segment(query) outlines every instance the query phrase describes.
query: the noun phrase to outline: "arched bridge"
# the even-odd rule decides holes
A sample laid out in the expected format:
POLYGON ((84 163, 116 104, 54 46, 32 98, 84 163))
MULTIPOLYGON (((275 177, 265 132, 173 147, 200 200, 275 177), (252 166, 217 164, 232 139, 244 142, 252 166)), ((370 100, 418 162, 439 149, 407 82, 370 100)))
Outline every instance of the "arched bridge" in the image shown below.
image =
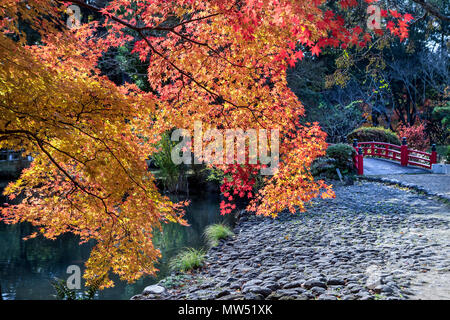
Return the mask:
POLYGON ((435 144, 432 147, 432 152, 430 153, 412 149, 408 147, 406 138, 403 138, 401 146, 383 142, 359 142, 355 139, 352 146, 356 149, 357 154, 353 160, 358 171, 358 175, 372 175, 395 174, 422 173, 429 173, 433 164, 437 163, 437 156, 435 144))

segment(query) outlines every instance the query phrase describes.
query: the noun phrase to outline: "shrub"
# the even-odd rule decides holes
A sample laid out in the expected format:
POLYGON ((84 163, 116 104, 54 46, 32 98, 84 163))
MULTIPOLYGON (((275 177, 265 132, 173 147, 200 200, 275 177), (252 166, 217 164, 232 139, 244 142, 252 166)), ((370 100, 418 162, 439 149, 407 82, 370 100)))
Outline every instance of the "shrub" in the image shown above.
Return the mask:
POLYGON ((431 118, 427 129, 429 129, 431 139, 436 142, 441 144, 445 144, 449 143, 450 133, 450 101, 443 105, 437 106, 433 109, 431 118))
POLYGON ((177 165, 172 161, 171 154, 173 148, 176 143, 171 141, 169 133, 163 133, 161 139, 156 143, 156 147, 160 150, 158 152, 154 153, 151 157, 154 163, 159 170, 156 174, 157 177, 161 179, 164 186, 164 189, 170 192, 174 192, 178 191, 179 185, 183 176, 182 166, 177 165))
POLYGON ((196 269, 202 267, 205 259, 205 252, 202 250, 198 250, 193 248, 189 248, 182 252, 181 252, 170 261, 169 266, 171 270, 184 272, 196 269))
POLYGON ((425 151, 429 147, 430 143, 429 139, 426 135, 425 131, 425 127, 423 123, 418 123, 420 124, 413 126, 409 126, 401 125, 396 129, 401 137, 406 137, 407 143, 409 148, 416 149, 416 150, 425 151))
POLYGON ((180 287, 192 278, 189 275, 185 274, 178 274, 176 275, 170 275, 161 280, 158 284, 166 288, 167 289, 171 289, 175 288, 180 287))
POLYGON ((356 154, 356 153, 355 149, 351 146, 346 144, 337 144, 329 146, 326 152, 327 157, 332 158, 336 160, 339 167, 346 168, 349 161, 353 164, 353 158, 356 154))
POLYGON ((380 127, 361 127, 351 132, 347 137, 348 142, 351 143, 353 142, 353 139, 356 139, 360 142, 368 142, 373 141, 391 143, 391 144, 400 145, 401 141, 397 134, 391 130, 380 127))
POLYGON ((353 162, 353 156, 356 155, 356 152, 352 146, 345 144, 338 144, 329 146, 326 152, 326 157, 317 158, 314 162, 311 168, 311 173, 315 176, 324 176, 330 178, 336 178, 337 174, 336 170, 338 167, 342 174, 351 174, 355 173, 355 170, 353 162))
POLYGON ((337 165, 336 166, 337 161, 334 159, 329 158, 325 157, 321 157, 316 159, 315 159, 311 167, 311 174, 314 176, 324 176, 330 178, 334 178, 338 175, 336 171, 337 165))
POLYGON ((208 226, 205 230, 204 235, 206 238, 208 243, 211 247, 215 247, 219 244, 219 240, 228 238, 229 237, 233 235, 233 233, 231 229, 227 226, 222 224, 215 224, 208 226))
POLYGON ((66 283, 66 280, 56 278, 50 282, 54 289, 56 293, 55 298, 58 300, 93 300, 99 289, 101 281, 96 281, 93 285, 88 287, 84 292, 74 289, 69 289, 66 283))

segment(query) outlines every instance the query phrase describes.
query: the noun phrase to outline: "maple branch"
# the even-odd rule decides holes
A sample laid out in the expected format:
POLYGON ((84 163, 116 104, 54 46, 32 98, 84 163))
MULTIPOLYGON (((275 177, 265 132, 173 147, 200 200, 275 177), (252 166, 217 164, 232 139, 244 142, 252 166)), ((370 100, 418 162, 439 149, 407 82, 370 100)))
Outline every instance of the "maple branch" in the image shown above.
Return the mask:
POLYGON ((190 38, 174 30, 175 28, 174 26, 173 29, 168 30, 181 38, 185 40, 193 43, 198 45, 199 46, 203 46, 207 48, 217 55, 220 58, 224 60, 233 66, 241 68, 256 69, 260 69, 263 67, 250 67, 243 65, 234 63, 225 57, 223 57, 217 49, 215 49, 205 42, 201 42, 190 38))
POLYGON ((418 23, 419 22, 426 18, 429 13, 426 10, 423 15, 423 16, 420 17, 416 19, 411 23, 410 22, 409 27, 411 27, 418 23))
MULTIPOLYGON (((118 158, 109 145, 106 144, 105 140, 104 140, 89 133, 73 124, 66 122, 59 121, 62 123, 71 127, 92 139, 97 141, 104 145, 107 150, 104 150, 110 153, 113 158, 117 161, 119 165, 122 169, 133 182, 140 188, 144 191, 144 194, 147 194, 147 189, 138 182, 131 175, 122 163, 118 158)), ((110 141, 115 142, 117 141, 115 141, 110 139, 110 141)))
MULTIPOLYGON (((241 106, 225 98, 220 94, 211 90, 205 85, 201 83, 190 74, 179 67, 161 52, 156 49, 145 35, 143 32, 147 30, 157 30, 170 32, 191 43, 208 48, 220 58, 224 60, 233 66, 243 68, 253 69, 250 67, 233 63, 221 55, 220 52, 213 48, 207 43, 194 40, 174 30, 175 28, 192 22, 206 19, 222 14, 220 13, 216 13, 201 17, 181 22, 175 26, 169 27, 165 27, 153 26, 155 27, 145 26, 141 27, 131 24, 126 21, 111 14, 105 14, 102 9, 79 0, 71 0, 70 2, 86 8, 92 11, 97 12, 110 18, 118 23, 131 29, 138 33, 138 34, 146 43, 153 52, 160 57, 181 74, 191 80, 195 84, 205 91, 214 98, 219 98, 223 101, 231 105, 235 110, 240 109, 245 109, 249 111, 256 122, 262 127, 263 127, 255 113, 256 110, 253 109, 248 105, 241 106)), ((259 114, 263 117, 269 118, 260 110, 259 109, 259 114)), ((221 112, 224 116, 224 107, 221 112)), ((129 175, 130 179, 135 180, 129 175)), ((136 181, 135 183, 142 188, 136 181)), ((121 163, 118 164, 123 167, 121 163)))
POLYGON ((202 17, 196 18, 189 20, 184 21, 179 23, 176 25, 172 27, 174 29, 178 27, 192 22, 204 20, 213 17, 220 15, 222 13, 215 13, 202 17))
MULTIPOLYGON (((96 12, 101 13, 102 15, 106 15, 101 11, 103 10, 95 6, 91 5, 88 4, 83 1, 75 0, 70 0, 69 2, 73 3, 90 10, 96 12)), ((108 14, 107 16, 111 19, 115 21, 132 29, 136 30, 137 27, 127 22, 126 21, 116 17, 114 15, 108 14)), ((64 3, 68 1, 56 0, 58 1, 62 3, 64 3)))
MULTIPOLYGON (((57 123, 64 125, 69 126, 82 133, 90 138, 99 142, 104 145, 107 150, 103 151, 109 152, 113 158, 117 161, 119 165, 122 169, 133 182, 140 188, 144 191, 145 195, 147 192, 146 188, 135 179, 129 172, 118 158, 112 149, 106 143, 103 139, 96 137, 75 125, 69 122, 59 120, 57 123)), ((6 130, 0 131, 0 134, 3 135, 0 139, 0 141, 7 140, 9 135, 18 134, 23 134, 27 136, 31 136, 35 138, 35 140, 38 139, 37 136, 28 131, 22 130, 8 130, 4 129, 6 130)), ((84 162, 65 151, 58 148, 46 141, 40 139, 41 143, 48 145, 52 148, 59 152, 76 161, 81 164, 86 165, 86 163, 95 159, 88 159, 84 162)), ((9 110, 17 113, 24 114, 25 116, 33 118, 34 116, 27 113, 23 113, 7 108, 9 110)), ((40 117, 36 117, 41 121, 48 122, 51 120, 40 117)), ((86 111, 79 114, 91 112, 86 111)), ((52 124, 58 127, 56 123, 52 124)))
MULTIPOLYGON (((176 26, 174 27, 151 27, 147 26, 141 27, 136 26, 129 23, 124 20, 112 15, 107 15, 108 17, 117 22, 137 32, 141 38, 145 41, 152 51, 170 64, 174 68, 183 75, 188 78, 204 90, 211 95, 215 97, 221 97, 223 101, 228 103, 237 108, 243 107, 248 109, 248 106, 239 106, 232 102, 226 99, 219 94, 212 91, 205 86, 199 82, 192 76, 180 68, 171 61, 155 48, 148 39, 143 33, 144 30, 150 30, 148 29, 167 31, 171 32, 181 37, 186 40, 199 45, 206 46, 214 52, 218 54, 217 50, 211 48, 208 44, 199 42, 184 36, 177 32, 173 30, 176 26)), ((98 12, 105 15, 100 8, 87 4, 85 2, 77 0, 71 0, 70 2, 74 3, 89 9, 93 11, 98 12)), ((200 20, 199 18, 186 21, 182 24, 200 20)), ((229 61, 225 58, 221 57, 227 61, 232 65, 239 66, 229 61)), ((208 16, 210 17, 215 16, 221 13, 213 14, 208 16)))
MULTIPOLYGON (((183 75, 192 81, 198 86, 204 90, 213 97, 220 98, 225 102, 228 103, 236 108, 245 108, 250 110, 251 109, 247 106, 240 106, 225 98, 221 95, 211 90, 204 85, 202 84, 198 81, 192 76, 180 68, 175 64, 168 58, 163 54, 157 50, 156 49, 142 32, 143 31, 138 31, 138 33, 143 39, 147 44, 153 52, 159 56, 168 63, 181 74, 183 75)), ((256 121, 256 116, 255 119, 256 121)))
POLYGON ((88 190, 77 181, 63 168, 61 166, 53 157, 43 146, 44 141, 38 137, 35 133, 31 132, 32 131, 17 129, 19 130, 0 130, 0 135, 9 136, 7 135, 23 134, 32 139, 36 142, 39 148, 47 157, 57 168, 60 172, 64 174, 74 185, 87 194, 99 199, 102 203, 107 214, 114 217, 117 217, 117 214, 109 211, 105 202, 106 197, 102 197, 88 190))
POLYGON ((67 152, 56 147, 50 143, 46 141, 43 141, 43 143, 47 145, 53 149, 63 154, 79 163, 83 165, 87 165, 85 163, 74 156, 73 156, 67 152))
MULTIPOLYGON (((44 147, 43 145, 43 141, 33 134, 30 135, 35 139, 35 140, 41 150, 58 169, 77 187, 84 192, 100 200, 102 203, 104 207, 106 213, 110 215, 111 213, 107 208, 107 206, 104 200, 106 199, 105 197, 101 197, 93 193, 80 184, 63 168, 61 166, 53 157, 44 147)), ((117 216, 116 214, 113 215, 117 216)))
MULTIPOLYGON (((186 24, 207 19, 220 15, 220 12, 197 18, 189 20, 183 21, 173 26, 169 27, 149 26, 144 26, 140 27, 131 24, 113 15, 106 15, 113 20, 139 33, 139 31, 152 30, 165 31, 173 33, 185 40, 191 42, 200 46, 204 46, 213 52, 219 57, 234 66, 244 68, 253 68, 243 65, 237 64, 222 56, 219 51, 213 48, 207 43, 197 41, 179 33, 175 29, 186 24)), ((74 0, 70 2, 72 2, 91 10, 105 15, 100 8, 90 5, 82 1, 74 0)))
MULTIPOLYGON (((150 30, 167 31, 171 31, 178 27, 192 22, 199 21, 213 17, 222 14, 218 13, 211 14, 206 16, 193 19, 184 21, 174 26, 170 27, 166 27, 152 26, 154 27, 146 26, 139 27, 129 23, 124 20, 117 17, 111 14, 106 15, 106 14, 102 12, 102 9, 79 0, 70 0, 69 2, 76 4, 92 11, 100 13, 107 16, 113 20, 136 31, 150 30)), ((60 2, 65 2, 67 1, 57 0, 60 2)))
POLYGON ((30 134, 31 132, 24 130, 8 130, 4 129, 6 130, 0 130, 0 135, 6 136, 7 137, 8 135, 23 134, 30 134))

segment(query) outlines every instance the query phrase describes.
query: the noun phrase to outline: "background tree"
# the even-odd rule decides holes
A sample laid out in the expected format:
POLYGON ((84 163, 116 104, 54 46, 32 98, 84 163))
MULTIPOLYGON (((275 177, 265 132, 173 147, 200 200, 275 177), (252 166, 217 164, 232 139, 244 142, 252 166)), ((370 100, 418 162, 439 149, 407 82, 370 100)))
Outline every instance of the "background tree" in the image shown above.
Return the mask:
MULTIPOLYGON (((303 60, 289 71, 288 81, 291 88, 305 104, 309 121, 327 122, 315 110, 319 104, 326 106, 330 111, 342 109, 353 101, 362 101, 354 105, 362 116, 354 125, 359 125, 364 121, 367 125, 380 126, 396 130, 398 125, 417 126, 419 120, 425 122, 426 132, 433 142, 445 144, 447 129, 442 127, 438 110, 444 108, 448 101, 447 89, 449 85, 448 24, 449 6, 447 1, 415 1, 398 0, 394 1, 379 1, 378 5, 382 4, 386 10, 382 9, 382 27, 388 31, 364 48, 357 46, 344 50, 328 48, 321 56, 303 60), (396 35, 397 29, 385 18, 390 10, 410 13, 411 25, 408 38, 402 39, 396 35), (313 69, 318 71, 315 73, 306 72, 313 69)), ((350 10, 342 13, 349 19, 353 19, 362 29, 366 28, 363 19, 358 20, 361 10, 350 10)), ((326 5, 331 9, 336 8, 336 2, 328 1, 326 5)), ((328 140, 333 143, 341 138, 328 135, 328 140)), ((346 123, 354 123, 350 112, 346 123)))

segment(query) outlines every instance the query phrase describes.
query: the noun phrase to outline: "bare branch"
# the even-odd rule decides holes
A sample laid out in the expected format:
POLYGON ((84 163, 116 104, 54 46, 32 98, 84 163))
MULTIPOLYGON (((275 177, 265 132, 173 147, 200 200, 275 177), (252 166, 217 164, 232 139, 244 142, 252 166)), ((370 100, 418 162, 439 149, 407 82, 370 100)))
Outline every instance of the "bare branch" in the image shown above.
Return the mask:
POLYGON ((443 21, 449 22, 450 20, 450 16, 448 16, 439 11, 439 9, 428 3, 427 3, 423 0, 411 0, 414 2, 420 5, 425 11, 439 19, 443 21))

